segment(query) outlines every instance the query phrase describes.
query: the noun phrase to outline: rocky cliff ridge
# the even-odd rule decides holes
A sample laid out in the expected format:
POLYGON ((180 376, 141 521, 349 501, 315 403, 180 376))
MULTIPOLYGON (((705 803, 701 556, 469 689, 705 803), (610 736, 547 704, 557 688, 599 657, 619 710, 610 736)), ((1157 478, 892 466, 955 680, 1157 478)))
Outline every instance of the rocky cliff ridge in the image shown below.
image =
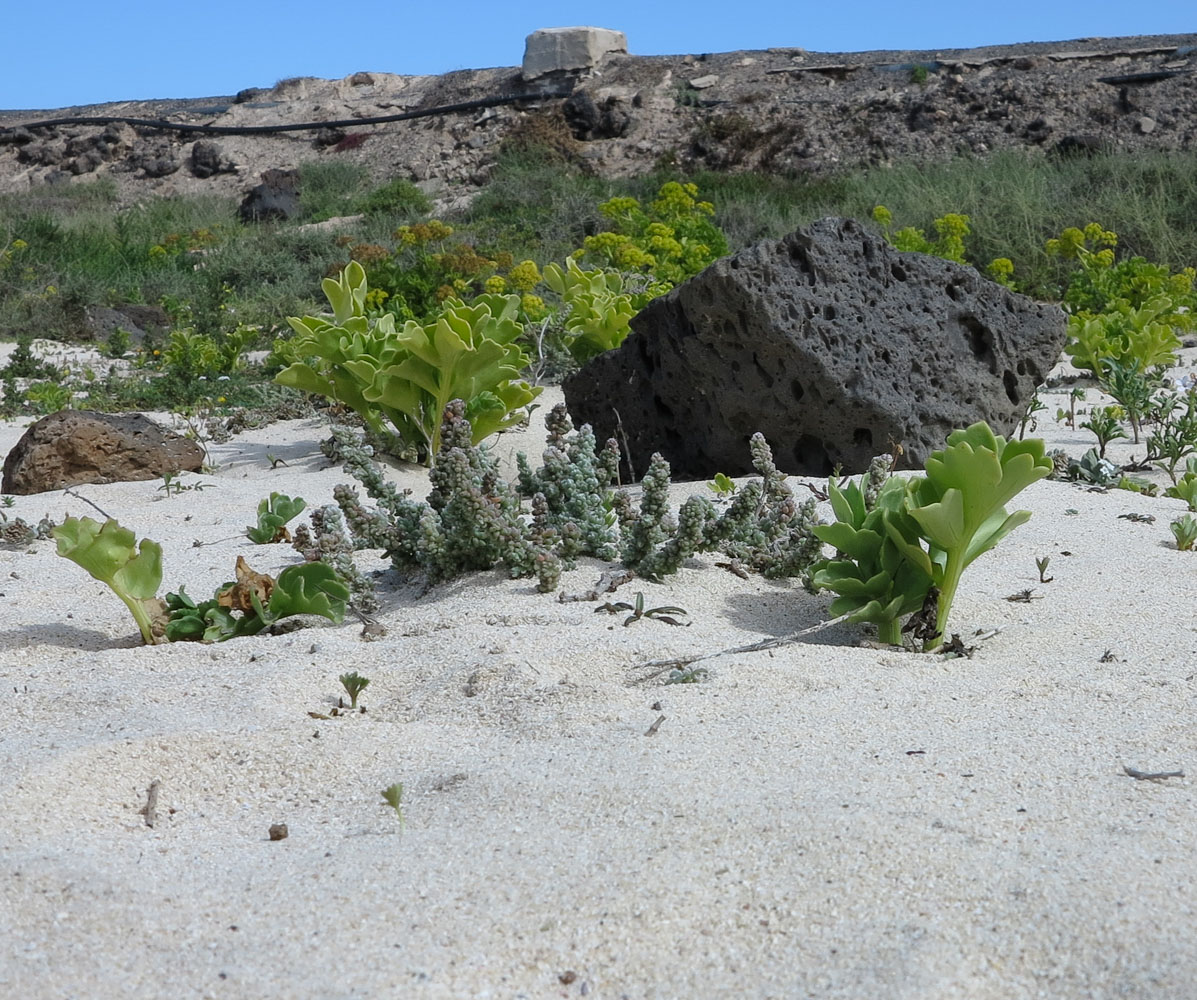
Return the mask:
POLYGON ((1193 150, 1197 145, 1197 34, 1077 40, 960 50, 824 53, 792 48, 681 56, 608 55, 593 69, 524 80, 519 67, 460 71, 433 77, 360 72, 340 80, 298 78, 226 98, 116 103, 46 112, 0 112, 0 192, 24 192, 110 174, 124 203, 156 195, 211 193, 239 197, 255 185, 263 171, 333 156, 364 165, 378 182, 397 176, 412 180, 438 201, 439 211, 459 204, 486 182, 503 142, 518 136, 552 142, 581 166, 605 177, 636 174, 661 166, 822 174, 843 166, 875 165, 1021 147, 1061 153, 1101 149, 1193 150), (78 117, 127 118, 233 130, 220 135, 122 122, 37 125, 42 121, 78 117), (237 133, 244 127, 311 124, 313 128, 271 133, 237 133), (436 108, 489 101, 445 113, 422 114, 436 108), (409 120, 368 123, 369 119, 414 113, 409 120))

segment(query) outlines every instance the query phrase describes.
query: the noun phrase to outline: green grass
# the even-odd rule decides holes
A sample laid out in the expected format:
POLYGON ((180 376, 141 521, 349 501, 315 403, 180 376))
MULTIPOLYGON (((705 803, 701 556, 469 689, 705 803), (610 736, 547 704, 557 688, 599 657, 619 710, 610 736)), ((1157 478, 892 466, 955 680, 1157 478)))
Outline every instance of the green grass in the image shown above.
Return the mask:
MULTIPOLYGON (((112 181, 99 180, 0 197, 0 339, 13 339, 19 331, 60 340, 78 339, 87 307, 131 303, 166 304, 176 323, 215 334, 241 323, 263 326, 266 339, 285 327, 285 317, 323 309, 319 280, 348 259, 348 249, 331 233, 298 229, 299 223, 244 226, 232 199, 171 197, 120 210, 112 181), (17 237, 29 244, 2 263, 4 250, 17 237)), ((874 205, 887 205, 898 227, 912 225, 931 232, 933 219, 951 211, 970 215, 973 234, 965 241, 971 261, 981 267, 998 255, 1013 259, 1018 287, 1047 300, 1061 295, 1062 264, 1047 257, 1042 244, 1063 228, 1097 221, 1120 236, 1120 253, 1137 254, 1177 269, 1197 261, 1197 157, 1176 153, 1115 154, 1059 161, 1010 151, 987 157, 855 171, 819 178, 703 173, 689 177, 716 207, 716 218, 734 250, 830 214, 869 219, 874 205)), ((486 252, 510 251, 516 260, 559 261, 604 225, 597 205, 617 193, 648 199, 677 173, 657 172, 632 179, 606 180, 585 174, 558 155, 540 154, 531 146, 513 146, 499 159, 490 181, 465 212, 446 220, 486 252)), ((391 245, 395 227, 423 216, 428 202, 414 186, 400 179, 372 188, 364 169, 332 157, 301 166, 303 221, 366 212, 354 231, 355 241, 391 245)))
POLYGON ((693 178, 706 198, 716 203, 717 219, 734 247, 768 236, 776 237, 827 214, 869 219, 874 205, 883 204, 892 211, 896 228, 912 225, 932 233, 932 220, 952 211, 970 215, 972 235, 965 241, 970 261, 982 269, 993 257, 1006 256, 1015 261, 1015 282, 1030 295, 1048 300, 1060 296, 1063 273, 1060 262, 1047 256, 1042 245, 1064 228, 1096 221, 1120 235, 1119 254, 1138 255, 1176 270, 1197 263, 1197 157, 1180 153, 1122 154, 1060 161, 1016 152, 1002 152, 984 159, 964 158, 937 164, 907 164, 888 169, 852 172, 827 179, 804 180, 744 175, 700 174, 693 178))
POLYGON ((605 228, 597 206, 614 195, 629 190, 626 182, 619 184, 583 174, 565 167, 559 159, 527 150, 518 150, 501 155, 489 183, 459 218, 449 220, 459 231, 471 233, 479 246, 491 250, 509 250, 516 260, 534 259, 541 263, 559 261, 582 245, 583 238, 605 228))

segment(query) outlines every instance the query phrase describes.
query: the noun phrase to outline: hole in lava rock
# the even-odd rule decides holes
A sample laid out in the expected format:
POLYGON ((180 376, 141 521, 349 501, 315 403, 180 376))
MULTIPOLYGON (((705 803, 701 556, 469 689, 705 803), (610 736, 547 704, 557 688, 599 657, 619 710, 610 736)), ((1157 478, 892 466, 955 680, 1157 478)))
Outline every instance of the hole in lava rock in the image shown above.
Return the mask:
POLYGON ((1013 404, 1018 405, 1021 403, 1021 397, 1018 388, 1018 381, 1015 375, 1007 369, 1003 376, 1003 382, 1006 394, 1013 404))

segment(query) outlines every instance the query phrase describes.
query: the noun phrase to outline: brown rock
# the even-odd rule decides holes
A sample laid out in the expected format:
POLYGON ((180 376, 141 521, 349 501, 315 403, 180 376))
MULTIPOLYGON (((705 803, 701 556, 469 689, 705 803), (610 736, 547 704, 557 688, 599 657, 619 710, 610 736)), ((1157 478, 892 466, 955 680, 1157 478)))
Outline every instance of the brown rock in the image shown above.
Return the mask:
POLYGON ((8 454, 3 467, 2 492, 9 494, 25 495, 61 489, 75 485, 148 480, 183 471, 201 471, 204 452, 195 442, 166 430, 140 413, 108 414, 84 410, 63 410, 43 418, 31 426, 8 454))

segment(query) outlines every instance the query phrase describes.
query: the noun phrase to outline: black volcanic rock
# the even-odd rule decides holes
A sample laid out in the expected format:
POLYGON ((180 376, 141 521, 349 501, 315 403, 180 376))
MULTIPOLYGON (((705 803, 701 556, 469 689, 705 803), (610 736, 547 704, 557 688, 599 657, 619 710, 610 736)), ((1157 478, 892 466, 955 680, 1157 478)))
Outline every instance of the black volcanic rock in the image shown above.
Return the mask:
POLYGON ((902 445, 899 467, 920 467, 952 430, 985 419, 998 434, 1012 434, 1035 390, 1060 356, 1065 340, 1065 316, 1057 306, 1036 303, 980 276, 974 269, 920 253, 900 252, 853 220, 825 219, 781 239, 763 242, 722 260, 650 304, 632 320, 633 331, 620 348, 595 358, 564 383, 567 406, 576 424, 590 423, 601 441, 623 426, 634 470, 642 475, 653 452, 662 452, 679 478, 707 478, 718 472, 736 475, 751 473, 748 439, 758 429, 767 437, 779 468, 787 472, 823 476, 837 467, 861 472, 873 456, 902 445))

